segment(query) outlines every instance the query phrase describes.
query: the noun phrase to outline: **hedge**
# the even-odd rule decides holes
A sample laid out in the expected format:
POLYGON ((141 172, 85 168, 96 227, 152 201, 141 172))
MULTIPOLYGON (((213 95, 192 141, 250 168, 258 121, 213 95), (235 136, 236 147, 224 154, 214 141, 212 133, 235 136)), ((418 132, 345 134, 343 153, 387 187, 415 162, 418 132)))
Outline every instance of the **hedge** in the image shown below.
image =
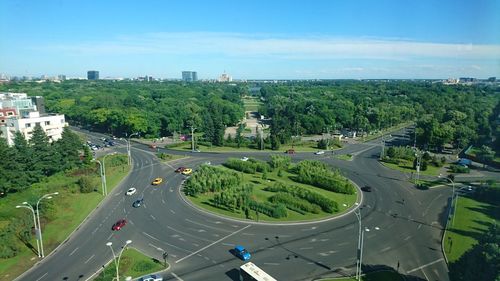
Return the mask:
POLYGON ((288 193, 292 195, 305 200, 312 204, 318 205, 324 212, 331 213, 338 211, 338 204, 334 201, 322 195, 315 192, 310 191, 300 187, 294 186, 285 186, 284 184, 277 182, 272 186, 264 188, 266 191, 277 192, 281 192, 288 193))

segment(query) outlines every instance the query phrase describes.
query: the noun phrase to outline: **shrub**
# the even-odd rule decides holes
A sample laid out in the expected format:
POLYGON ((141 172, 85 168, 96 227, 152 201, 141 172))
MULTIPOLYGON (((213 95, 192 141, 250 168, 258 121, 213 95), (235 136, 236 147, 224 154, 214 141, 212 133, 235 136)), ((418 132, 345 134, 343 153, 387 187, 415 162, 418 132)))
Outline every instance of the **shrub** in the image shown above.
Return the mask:
POLYGON ((235 187, 241 185, 242 181, 242 176, 236 172, 220 167, 213 166, 207 165, 202 165, 200 169, 189 178, 186 182, 184 188, 184 193, 189 196, 196 196, 197 194, 211 192, 222 192, 235 187))
POLYGON ((317 214, 322 210, 318 205, 312 204, 306 200, 297 197, 289 193, 282 192, 278 192, 278 193, 269 198, 270 202, 275 203, 280 203, 284 204, 287 208, 298 212, 303 214, 306 212, 317 214))
POLYGON ((289 156, 277 155, 272 155, 270 156, 271 160, 270 159, 269 164, 273 169, 278 168, 284 169, 288 169, 288 168, 291 163, 291 159, 289 156))
POLYGON ((249 204, 249 208, 260 213, 262 213, 270 217, 276 218, 280 218, 285 217, 288 215, 286 208, 283 204, 276 204, 276 205, 266 202, 258 202, 250 199, 249 204))
POLYGON ((94 178, 93 178, 89 176, 83 176, 79 178, 78 183, 80 190, 81 193, 89 193, 93 192, 96 186, 94 178))
POLYGON ((467 167, 459 165, 452 164, 451 166, 450 164, 450 169, 452 173, 470 173, 470 169, 467 167))
POLYGON ((301 162, 296 166, 295 171, 298 175, 293 179, 299 182, 310 184, 323 189, 339 193, 350 194, 354 194, 355 190, 354 186, 337 171, 330 170, 326 164, 318 161, 305 160, 301 162))
POLYGON ((297 186, 285 186, 284 184, 277 182, 271 187, 266 187, 265 190, 272 192, 281 192, 288 193, 292 195, 305 200, 312 204, 318 205, 323 211, 328 213, 332 213, 338 210, 338 206, 336 202, 322 195, 297 186))
POLYGON ((224 166, 235 170, 240 171, 245 173, 254 174, 257 172, 262 172, 269 171, 270 169, 269 165, 265 162, 253 159, 249 159, 248 161, 243 161, 239 159, 234 158, 230 158, 225 164, 224 162, 224 166))

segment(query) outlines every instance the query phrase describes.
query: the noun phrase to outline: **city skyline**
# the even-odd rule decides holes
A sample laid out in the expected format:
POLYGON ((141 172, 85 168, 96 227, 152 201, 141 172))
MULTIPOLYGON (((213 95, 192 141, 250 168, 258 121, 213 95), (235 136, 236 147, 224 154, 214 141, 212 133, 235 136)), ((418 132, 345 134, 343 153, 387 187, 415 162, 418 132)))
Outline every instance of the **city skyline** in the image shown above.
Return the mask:
POLYGON ((139 7, 132 2, 107 2, 87 1, 83 3, 50 2, 46 3, 6 1, 0 2, 0 30, 6 40, 0 41, 0 73, 16 76, 65 75, 69 77, 85 77, 87 70, 98 69, 101 77, 136 77, 146 75, 162 78, 180 78, 183 70, 190 69, 197 72, 200 79, 216 79, 224 70, 236 79, 439 79, 451 77, 471 77, 484 78, 500 75, 500 17, 494 13, 500 8, 497 1, 478 1, 471 5, 466 1, 449 1, 429 1, 409 2, 395 1, 369 2, 316 1, 308 6, 288 1, 237 3, 218 1, 216 5, 195 0, 188 8, 182 2, 164 3, 155 0, 139 7))

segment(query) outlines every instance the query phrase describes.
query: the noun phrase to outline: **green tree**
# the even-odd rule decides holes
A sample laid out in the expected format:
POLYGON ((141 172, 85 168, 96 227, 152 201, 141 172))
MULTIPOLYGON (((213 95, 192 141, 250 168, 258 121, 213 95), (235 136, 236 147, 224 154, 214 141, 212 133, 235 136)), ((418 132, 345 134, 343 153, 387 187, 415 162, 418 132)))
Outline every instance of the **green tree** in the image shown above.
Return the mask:
POLYGON ((495 153, 489 146, 483 145, 480 149, 478 153, 476 155, 479 160, 483 163, 483 166, 492 162, 495 156, 495 153))
POLYGON ((52 149, 49 139, 42 128, 38 123, 33 130, 31 140, 30 138, 29 145, 31 146, 33 154, 32 156, 33 162, 32 168, 36 177, 40 180, 44 176, 49 176, 53 174, 59 170, 58 163, 60 163, 60 156, 56 151, 52 149))

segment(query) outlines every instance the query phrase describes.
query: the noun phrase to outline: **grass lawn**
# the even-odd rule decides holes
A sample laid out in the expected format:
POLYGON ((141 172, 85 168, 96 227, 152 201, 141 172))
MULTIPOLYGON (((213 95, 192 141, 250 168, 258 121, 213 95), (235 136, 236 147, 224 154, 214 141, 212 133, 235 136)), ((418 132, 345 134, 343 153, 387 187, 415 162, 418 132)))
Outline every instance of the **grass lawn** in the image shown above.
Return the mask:
MULTIPOLYGON (((385 272, 380 272, 372 273, 365 275, 361 277, 361 280, 366 281, 404 281, 403 277, 399 274, 395 272, 391 271, 383 271, 385 272)), ((321 281, 357 281, 354 277, 352 278, 343 278, 321 279, 321 281)))
MULTIPOLYGON (((48 179, 48 181, 40 185, 42 189, 35 191, 34 187, 22 192, 11 194, 2 199, 2 204, 0 207, 0 221, 8 221, 10 217, 19 217, 22 212, 30 212, 23 208, 17 209, 14 207, 24 201, 35 202, 41 195, 57 191, 60 193, 52 199, 56 203, 57 208, 54 212, 54 217, 50 222, 45 224, 41 217, 43 234, 44 250, 46 256, 69 236, 70 234, 97 205, 104 197, 99 192, 81 193, 75 190, 75 183, 77 178, 68 179, 67 177, 55 176, 48 179)), ((31 251, 28 247, 23 246, 16 257, 7 259, 0 259, 0 278, 12 279, 25 271, 33 265, 38 259, 35 253, 31 251)), ((115 167, 107 167, 106 169, 108 188, 108 193, 128 174, 129 168, 126 164, 115 167)), ((114 157, 121 157, 117 155, 107 157, 106 162, 110 161, 114 157)), ((36 247, 36 240, 33 238, 30 243, 36 247)), ((98 179, 99 186, 98 190, 100 191, 100 179, 98 179)))
MULTIPOLYGON (((156 272, 158 272, 166 269, 164 266, 163 261, 158 261, 151 258, 132 248, 127 248, 123 253, 121 257, 119 267, 119 271, 120 277, 124 279, 129 276, 136 278, 156 272)), ((106 268, 93 280, 98 281, 110 281, 114 279, 116 275, 116 269, 114 261, 111 261, 106 268)), ((167 262, 167 268, 170 266, 167 262)))
POLYGON ((259 98, 255 97, 243 97, 242 100, 244 105, 245 111, 251 111, 253 112, 258 111, 259 106, 263 105, 259 98))
MULTIPOLYGON (((397 164, 385 162, 381 161, 380 163, 389 168, 392 169, 407 173, 416 173, 416 171, 413 167, 413 161, 407 160, 401 160, 400 164, 399 165, 397 164)), ((427 166, 427 170, 423 171, 421 169, 420 174, 423 175, 434 176, 438 176, 441 168, 434 166, 430 164, 427 166)))
POLYGON ((489 224, 493 223, 495 219, 494 214, 497 213, 496 221, 497 225, 500 221, 498 215, 500 212, 500 207, 491 205, 490 204, 478 201, 472 198, 460 196, 458 200, 457 209, 455 216, 455 220, 453 226, 451 220, 448 224, 448 230, 444 238, 444 244, 445 252, 450 263, 455 261, 475 244, 479 243, 476 238, 487 229, 489 224))
POLYGON ((352 161, 353 157, 351 154, 342 154, 340 155, 335 155, 334 158, 348 161, 352 161))
MULTIPOLYGON (((262 150, 246 147, 236 148, 238 147, 220 146, 210 146, 198 145, 198 149, 203 152, 255 152, 259 151, 272 152, 284 152, 292 148, 292 144, 288 144, 284 145, 281 145, 279 150, 274 150, 268 149, 262 150)), ((307 142, 303 142, 299 144, 294 145, 293 148, 296 152, 315 152, 322 149, 317 149, 317 142, 313 141, 309 141, 307 142)), ((191 142, 184 142, 183 144, 179 144, 172 146, 166 147, 169 149, 190 152, 191 150, 191 142)), ((335 149, 339 149, 336 146, 335 149)))
MULTIPOLYGON (((282 171, 282 177, 277 177, 277 170, 267 175, 268 179, 266 180, 262 179, 262 173, 250 174, 242 173, 244 178, 245 182, 249 182, 254 184, 254 189, 253 194, 258 201, 265 201, 275 193, 262 190, 266 187, 272 185, 274 181, 278 181, 286 185, 292 185, 299 186, 323 195, 333 200, 338 203, 339 211, 333 214, 327 213, 322 211, 318 214, 314 214, 310 213, 302 214, 294 211, 288 210, 288 216, 280 219, 270 217, 263 214, 259 214, 258 221, 267 221, 271 222, 284 221, 296 221, 315 220, 338 215, 353 205, 356 200, 357 196, 356 194, 348 195, 332 192, 312 186, 295 182, 289 178, 294 175, 285 171, 282 171)), ((195 204, 200 207, 219 214, 240 219, 245 219, 245 214, 241 211, 236 213, 228 210, 221 209, 211 205, 210 200, 212 197, 211 193, 204 195, 198 195, 198 197, 187 197, 195 204)), ((250 214, 252 220, 258 220, 255 212, 251 211, 250 214)))

